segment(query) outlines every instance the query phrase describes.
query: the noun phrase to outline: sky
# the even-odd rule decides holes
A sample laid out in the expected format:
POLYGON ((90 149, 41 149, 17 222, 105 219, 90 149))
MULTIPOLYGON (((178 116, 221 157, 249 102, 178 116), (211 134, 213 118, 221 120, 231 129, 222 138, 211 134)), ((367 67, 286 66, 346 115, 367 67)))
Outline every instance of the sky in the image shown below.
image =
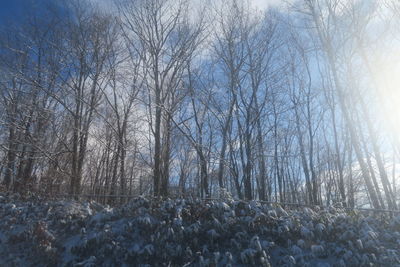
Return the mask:
MULTIPOLYGON (((58 0, 0 0, 0 25, 6 25, 10 23, 17 23, 22 22, 27 13, 33 11, 39 11, 44 9, 46 5, 50 3, 54 4, 58 0)), ((274 5, 278 4, 283 3, 283 0, 249 0, 253 5, 260 9, 265 9, 270 5, 274 5)), ((106 6, 112 3, 112 0, 90 0, 97 3, 101 6, 106 6)), ((206 0, 194 0, 202 2, 206 0)))
MULTIPOLYGON (((0 28, 7 27, 11 25, 17 26, 23 23, 28 16, 28 14, 43 14, 43 12, 47 10, 50 5, 53 7, 60 7, 59 3, 67 0, 0 0, 0 28)), ((58 11, 62 11, 62 8, 57 8, 58 11)))
POLYGON ((23 13, 24 12, 22 12, 25 6, 29 6, 31 4, 29 0, 2 0, 0 3, 0 23, 2 24, 12 20, 15 21, 19 19, 23 13))

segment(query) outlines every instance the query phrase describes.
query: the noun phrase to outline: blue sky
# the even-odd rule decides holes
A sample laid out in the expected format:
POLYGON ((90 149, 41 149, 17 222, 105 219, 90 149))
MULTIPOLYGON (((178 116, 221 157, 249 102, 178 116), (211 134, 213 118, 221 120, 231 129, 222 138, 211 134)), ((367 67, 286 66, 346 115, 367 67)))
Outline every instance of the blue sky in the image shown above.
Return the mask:
POLYGON ((46 10, 48 5, 61 6, 57 4, 64 2, 57 0, 0 0, 0 26, 6 26, 11 23, 12 24, 17 24, 22 23, 28 14, 33 12, 34 13, 39 14, 45 10, 46 10))
MULTIPOLYGON (((21 23, 24 19, 27 13, 34 11, 39 12, 46 9, 45 5, 51 4, 64 3, 68 0, 0 0, 0 25, 3 26, 9 23, 21 23)), ((252 4, 257 7, 261 9, 265 8, 271 4, 277 4, 283 2, 282 0, 251 0, 252 4)), ((96 3, 100 4, 100 6, 104 6, 113 0, 90 0, 96 3)), ((203 0, 194 0, 195 3, 205 1, 203 0)))
POLYGON ((51 2, 51 0, 0 0, 0 24, 16 23, 22 22, 26 16, 26 14, 32 11, 37 10, 43 5, 47 2, 51 2))
POLYGON ((2 0, 0 3, 0 23, 2 24, 6 23, 10 21, 18 21, 21 17, 23 13, 23 10, 26 10, 26 7, 30 5, 29 4, 30 0, 2 0))

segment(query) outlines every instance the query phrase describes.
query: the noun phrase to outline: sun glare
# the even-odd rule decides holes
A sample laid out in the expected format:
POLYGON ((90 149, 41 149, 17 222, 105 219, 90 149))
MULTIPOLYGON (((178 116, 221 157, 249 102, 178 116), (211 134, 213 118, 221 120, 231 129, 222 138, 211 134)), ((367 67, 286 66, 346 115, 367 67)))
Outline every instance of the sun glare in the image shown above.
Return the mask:
POLYGON ((393 131, 394 134, 398 139, 400 135, 400 52, 396 53, 392 53, 384 59, 380 60, 373 66, 375 79, 377 84, 377 88, 376 92, 377 96, 376 102, 376 109, 379 115, 379 119, 383 121, 386 126, 388 131, 393 131))

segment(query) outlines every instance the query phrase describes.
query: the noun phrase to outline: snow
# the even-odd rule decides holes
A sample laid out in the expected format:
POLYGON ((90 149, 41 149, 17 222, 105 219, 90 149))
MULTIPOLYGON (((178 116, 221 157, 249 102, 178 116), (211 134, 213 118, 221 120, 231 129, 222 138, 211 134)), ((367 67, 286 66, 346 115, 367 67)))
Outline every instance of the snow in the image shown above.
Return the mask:
POLYGON ((229 199, 224 201, 174 200, 168 199, 164 201, 138 198, 121 207, 112 208, 92 202, 62 201, 47 201, 39 199, 27 199, 23 200, 16 196, 2 194, 0 198, 0 266, 32 266, 40 265, 63 266, 236 266, 363 266, 371 264, 378 266, 400 266, 400 217, 365 215, 355 212, 348 213, 339 207, 318 210, 309 208, 291 210, 258 203, 254 201, 248 203, 229 199))

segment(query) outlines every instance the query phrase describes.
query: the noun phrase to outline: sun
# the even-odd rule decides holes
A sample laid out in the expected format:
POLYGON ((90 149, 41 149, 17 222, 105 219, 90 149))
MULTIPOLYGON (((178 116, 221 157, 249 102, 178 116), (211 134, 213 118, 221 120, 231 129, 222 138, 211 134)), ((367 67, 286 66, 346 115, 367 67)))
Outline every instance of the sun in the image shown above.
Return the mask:
POLYGON ((387 130, 392 132, 397 137, 397 141, 400 141, 400 49, 397 53, 390 51, 385 51, 386 56, 375 62, 372 67, 373 68, 376 91, 374 95, 376 96, 375 102, 378 119, 388 128, 387 130))

